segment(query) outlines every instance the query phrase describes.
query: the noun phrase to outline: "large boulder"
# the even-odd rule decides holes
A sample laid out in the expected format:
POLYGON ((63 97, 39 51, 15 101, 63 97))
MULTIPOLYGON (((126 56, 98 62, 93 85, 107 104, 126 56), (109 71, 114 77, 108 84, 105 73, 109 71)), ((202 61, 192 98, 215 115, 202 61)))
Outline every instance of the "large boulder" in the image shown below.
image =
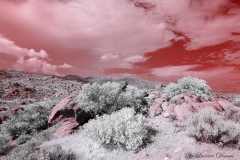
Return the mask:
POLYGON ((91 115, 85 112, 78 107, 77 104, 74 99, 76 97, 72 96, 70 96, 65 98, 56 105, 53 109, 49 117, 48 122, 48 126, 50 127, 55 124, 59 122, 60 121, 71 119, 73 119, 77 122, 75 123, 79 123, 79 125, 83 125, 85 123, 90 119, 92 118, 91 115))
POLYGON ((174 111, 178 120, 181 121, 185 120, 188 116, 190 114, 194 112, 194 111, 193 107, 191 103, 183 103, 183 104, 175 106, 174 109, 174 111))

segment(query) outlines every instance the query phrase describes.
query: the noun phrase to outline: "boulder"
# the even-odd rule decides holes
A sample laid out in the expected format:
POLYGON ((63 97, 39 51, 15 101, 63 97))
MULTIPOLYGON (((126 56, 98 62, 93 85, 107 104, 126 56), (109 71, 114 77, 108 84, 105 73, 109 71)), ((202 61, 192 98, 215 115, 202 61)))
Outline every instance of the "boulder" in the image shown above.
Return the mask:
POLYGON ((76 119, 71 119, 67 121, 60 127, 55 131, 54 135, 59 136, 65 136, 70 134, 74 132, 80 125, 79 123, 74 120, 76 119))
POLYGON ((75 121, 81 125, 82 125, 88 121, 88 120, 92 118, 89 114, 80 109, 77 105, 77 104, 74 99, 74 96, 70 96, 65 98, 57 104, 56 104, 51 113, 48 120, 48 125, 49 127, 61 121, 71 118, 75 119, 75 121))
POLYGON ((193 109, 197 112, 198 112, 206 108, 212 108, 218 111, 223 111, 223 108, 218 104, 220 103, 214 102, 209 101, 209 102, 196 103, 192 103, 193 109))
POLYGON ((194 111, 193 107, 191 103, 183 103, 183 104, 175 106, 174 109, 174 111, 178 120, 182 121, 186 119, 187 118, 189 114, 193 113, 194 111))

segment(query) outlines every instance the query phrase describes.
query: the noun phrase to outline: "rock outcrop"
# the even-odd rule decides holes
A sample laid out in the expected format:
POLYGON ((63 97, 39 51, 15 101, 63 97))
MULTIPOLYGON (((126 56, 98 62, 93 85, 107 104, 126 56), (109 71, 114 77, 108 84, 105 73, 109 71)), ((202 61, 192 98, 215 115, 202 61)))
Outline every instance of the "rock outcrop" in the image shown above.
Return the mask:
POLYGON ((53 109, 49 117, 48 122, 48 126, 50 127, 55 124, 61 121, 62 121, 66 122, 53 134, 58 135, 62 135, 60 136, 66 135, 71 133, 77 128, 81 125, 82 125, 89 121, 88 120, 92 118, 91 115, 80 109, 74 99, 76 97, 72 96, 70 96, 65 98, 56 105, 53 109))
POLYGON ((239 111, 240 111, 240 108, 235 106, 230 102, 226 100, 217 100, 217 98, 213 97, 211 101, 205 101, 200 97, 199 97, 192 95, 184 94, 180 94, 175 96, 171 99, 175 100, 173 102, 169 102, 162 98, 156 98, 150 107, 149 106, 148 112, 150 117, 154 117, 159 115, 162 113, 164 118, 170 118, 176 116, 176 120, 182 121, 187 118, 189 114, 199 112, 203 110, 203 109, 210 108, 220 113, 227 110, 228 106, 230 106, 235 109, 239 111))

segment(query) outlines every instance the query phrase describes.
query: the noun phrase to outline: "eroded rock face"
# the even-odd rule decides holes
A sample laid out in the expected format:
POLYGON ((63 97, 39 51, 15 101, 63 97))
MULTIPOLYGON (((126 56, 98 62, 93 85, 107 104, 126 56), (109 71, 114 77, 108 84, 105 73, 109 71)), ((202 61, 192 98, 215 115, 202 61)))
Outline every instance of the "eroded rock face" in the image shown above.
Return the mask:
POLYGON ((74 99, 76 97, 72 96, 70 96, 65 98, 56 105, 53 109, 50 116, 49 115, 48 126, 50 127, 55 124, 61 121, 62 121, 66 122, 56 131, 56 135, 65 135, 70 134, 81 125, 82 125, 89 121, 88 120, 92 118, 91 115, 80 109, 74 99))

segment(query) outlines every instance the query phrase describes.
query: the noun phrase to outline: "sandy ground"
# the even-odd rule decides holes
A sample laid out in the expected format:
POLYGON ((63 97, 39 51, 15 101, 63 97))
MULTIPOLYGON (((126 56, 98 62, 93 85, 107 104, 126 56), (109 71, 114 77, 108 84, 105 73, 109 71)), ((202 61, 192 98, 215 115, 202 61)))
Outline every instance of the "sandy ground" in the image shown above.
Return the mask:
POLYGON ((115 149, 111 150, 103 147, 90 139, 85 135, 84 130, 80 130, 77 132, 75 134, 63 137, 57 137, 49 142, 45 142, 40 146, 49 148, 53 147, 57 145, 61 145, 66 150, 70 149, 78 154, 80 160, 85 160, 164 160, 164 158, 168 157, 172 160, 183 160, 187 159, 186 156, 190 153, 198 153, 198 157, 189 159, 212 160, 216 159, 221 160, 240 160, 240 151, 236 149, 228 148, 221 148, 214 144, 200 143, 196 142, 193 138, 187 136, 185 130, 175 126, 176 121, 171 122, 170 120, 165 118, 161 115, 150 119, 148 125, 157 131, 156 137, 152 136, 152 143, 148 145, 137 153, 133 151, 125 151, 121 149, 115 149))

